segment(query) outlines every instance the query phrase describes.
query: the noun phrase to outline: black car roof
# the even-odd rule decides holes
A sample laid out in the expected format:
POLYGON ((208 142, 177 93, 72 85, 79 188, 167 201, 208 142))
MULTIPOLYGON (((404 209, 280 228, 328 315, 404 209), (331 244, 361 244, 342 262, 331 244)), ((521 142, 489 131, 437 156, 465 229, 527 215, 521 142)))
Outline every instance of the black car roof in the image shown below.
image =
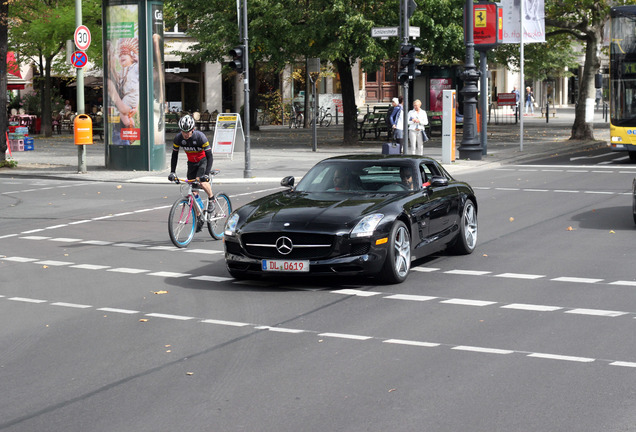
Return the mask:
POLYGON ((411 161, 414 163, 418 163, 421 161, 428 161, 437 162, 433 159, 425 156, 409 155, 392 155, 370 154, 352 154, 337 156, 325 159, 320 162, 331 161, 379 161, 377 162, 398 161, 402 162, 407 161, 411 161))

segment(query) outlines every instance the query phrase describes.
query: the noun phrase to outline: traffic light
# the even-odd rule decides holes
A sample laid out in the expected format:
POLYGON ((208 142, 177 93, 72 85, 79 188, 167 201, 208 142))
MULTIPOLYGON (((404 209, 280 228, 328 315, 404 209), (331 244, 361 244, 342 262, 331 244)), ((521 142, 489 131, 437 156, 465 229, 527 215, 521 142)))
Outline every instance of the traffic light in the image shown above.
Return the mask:
POLYGON ((421 75, 421 71, 418 70, 416 66, 422 61, 415 57, 421 52, 421 48, 408 44, 403 44, 400 48, 400 71, 398 75, 398 79, 402 84, 408 80, 412 80, 417 76, 421 75))
POLYGON ((245 49, 244 45, 239 45, 230 50, 229 54, 233 59, 229 64, 230 68, 234 69, 237 73, 241 74, 241 73, 245 72, 245 49))

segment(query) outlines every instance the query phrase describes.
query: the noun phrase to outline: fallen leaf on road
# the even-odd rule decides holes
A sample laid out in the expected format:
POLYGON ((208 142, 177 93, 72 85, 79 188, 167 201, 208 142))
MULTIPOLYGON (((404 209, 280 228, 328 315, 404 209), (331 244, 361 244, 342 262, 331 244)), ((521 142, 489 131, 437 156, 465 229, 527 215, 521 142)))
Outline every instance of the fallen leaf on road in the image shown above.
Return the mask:
POLYGON ((143 318, 138 321, 140 322, 148 322, 148 319, 143 319, 143 318))
POLYGON ((186 375, 191 376, 195 373, 192 372, 186 372, 186 375))
POLYGON ((154 292, 154 294, 167 294, 168 292, 169 291, 162 290, 154 292))
POLYGON ((610 230, 610 234, 615 234, 615 231, 614 230, 610 230))
POLYGON ((121 185, 116 185, 118 186, 115 188, 120 189, 123 187, 121 185))
POLYGON ((46 269, 49 267, 47 265, 43 265, 43 268, 46 269))
POLYGON ((393 392, 397 390, 394 388, 391 389, 387 391, 389 392, 393 392))
POLYGON ((514 220, 514 217, 510 217, 509 220, 511 222, 515 221, 514 220))
POLYGON ((566 229, 569 231, 573 231, 575 229, 571 226, 570 226, 566 229))

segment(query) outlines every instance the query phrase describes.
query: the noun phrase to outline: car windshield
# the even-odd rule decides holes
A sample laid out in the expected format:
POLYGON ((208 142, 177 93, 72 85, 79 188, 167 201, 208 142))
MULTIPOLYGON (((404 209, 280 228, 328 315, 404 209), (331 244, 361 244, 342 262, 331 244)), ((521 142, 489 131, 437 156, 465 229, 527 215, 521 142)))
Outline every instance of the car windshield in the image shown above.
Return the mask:
POLYGON ((412 190, 418 183, 415 178, 416 174, 412 166, 406 162, 402 164, 390 163, 379 163, 375 161, 364 162, 358 161, 327 161, 314 166, 302 179, 294 190, 302 192, 330 192, 363 193, 375 192, 386 193, 400 193, 412 190))

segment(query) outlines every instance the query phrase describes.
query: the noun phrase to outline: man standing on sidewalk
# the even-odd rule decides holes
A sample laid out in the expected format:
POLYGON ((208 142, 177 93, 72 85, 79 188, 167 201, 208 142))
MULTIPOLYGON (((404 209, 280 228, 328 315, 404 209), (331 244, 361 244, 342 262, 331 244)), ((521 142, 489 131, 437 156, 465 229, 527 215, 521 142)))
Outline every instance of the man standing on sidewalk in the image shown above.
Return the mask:
POLYGON ((390 117, 390 122, 393 133, 393 137, 394 141, 400 144, 401 148, 401 153, 405 153, 403 142, 403 136, 404 138, 403 129, 403 118, 402 95, 398 98, 393 98, 392 101, 394 107, 390 117))
POLYGON ((409 146, 411 154, 418 155, 423 155, 423 143, 429 140, 424 131, 426 125, 428 124, 427 112, 421 109, 421 101, 417 98, 413 103, 413 110, 409 111, 408 116, 409 140, 409 146))

